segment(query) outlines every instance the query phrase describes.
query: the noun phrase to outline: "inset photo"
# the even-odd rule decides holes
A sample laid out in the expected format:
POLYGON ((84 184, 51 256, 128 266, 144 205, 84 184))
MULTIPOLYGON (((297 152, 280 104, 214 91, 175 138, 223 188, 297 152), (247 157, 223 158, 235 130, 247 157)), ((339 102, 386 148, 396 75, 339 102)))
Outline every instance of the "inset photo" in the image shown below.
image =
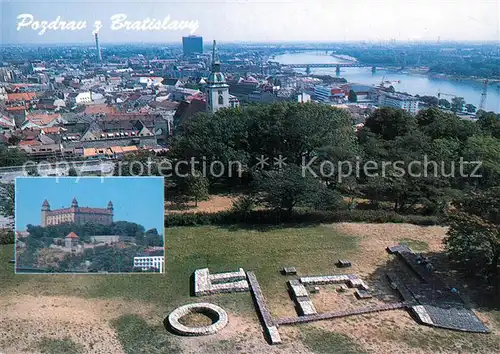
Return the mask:
POLYGON ((15 216, 16 246, 15 265, 16 273, 136 273, 164 272, 164 184, 163 177, 83 177, 17 177, 15 187, 15 216))

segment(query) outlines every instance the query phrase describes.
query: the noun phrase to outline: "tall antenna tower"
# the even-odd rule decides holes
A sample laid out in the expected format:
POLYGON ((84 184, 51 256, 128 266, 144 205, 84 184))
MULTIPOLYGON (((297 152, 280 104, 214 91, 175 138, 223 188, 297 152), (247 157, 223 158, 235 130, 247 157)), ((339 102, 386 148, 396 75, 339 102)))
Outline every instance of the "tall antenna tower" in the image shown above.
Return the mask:
POLYGON ((483 90, 482 90, 480 103, 478 109, 479 110, 484 110, 487 97, 488 79, 485 79, 483 82, 483 90))

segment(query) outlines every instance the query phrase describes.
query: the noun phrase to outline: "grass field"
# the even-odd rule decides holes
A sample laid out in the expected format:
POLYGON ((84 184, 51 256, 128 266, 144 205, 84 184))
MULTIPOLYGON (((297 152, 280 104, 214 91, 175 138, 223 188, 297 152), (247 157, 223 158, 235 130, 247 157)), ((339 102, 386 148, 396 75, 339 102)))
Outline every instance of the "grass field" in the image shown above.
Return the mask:
MULTIPOLYGON (((288 296, 283 277, 279 272, 282 267, 289 265, 299 267, 302 271, 313 274, 332 267, 336 258, 353 254, 357 248, 357 238, 340 235, 328 227, 319 226, 308 228, 281 228, 265 230, 231 229, 221 229, 213 227, 194 228, 172 228, 167 230, 166 274, 74 275, 57 274, 41 275, 14 275, 14 264, 7 264, 13 253, 12 246, 1 246, 0 251, 0 295, 6 297, 19 294, 50 297, 65 296, 69 297, 76 296, 87 299, 95 299, 137 301, 151 304, 157 313, 156 318, 160 319, 177 306, 193 300, 190 296, 191 290, 191 276, 196 268, 208 267, 212 272, 235 270, 241 267, 247 270, 253 270, 258 274, 259 280, 269 300, 277 305, 288 296)), ((123 315, 110 322, 125 352, 130 353, 146 352, 153 353, 161 353, 160 347, 168 344, 172 336, 164 330, 162 323, 158 321, 156 326, 137 315, 123 315), (138 332, 138 328, 144 328, 143 332, 138 332)), ((229 312, 247 316, 258 323, 250 293, 222 295, 216 301, 229 312)), ((217 348, 219 344, 210 343, 210 347, 217 348)), ((61 345, 67 342, 54 342, 53 345, 61 345)), ((170 352, 174 353, 176 349, 173 345, 170 352)), ((49 343, 45 338, 44 346, 49 343)))
MULTIPOLYGON (((17 276, 13 273, 14 265, 6 263, 12 256, 12 246, 1 246, 0 280, 3 285, 0 289, 0 294, 6 294, 13 290, 28 295, 78 295, 87 298, 120 298, 151 302, 164 308, 175 306, 190 296, 191 277, 195 269, 209 267, 211 272, 219 272, 235 270, 242 266, 245 270, 254 270, 258 275, 260 283, 270 296, 274 295, 283 288, 281 283, 283 279, 279 272, 282 267, 287 265, 300 267, 303 273, 313 273, 332 267, 337 256, 350 256, 356 252, 357 244, 356 238, 337 234, 330 227, 319 226, 308 228, 281 228, 257 231, 245 229, 228 229, 212 227, 203 227, 173 228, 167 229, 166 273, 162 275, 155 274, 83 275, 66 275, 62 274, 36 275, 23 274, 17 276)), ((248 308, 254 310, 250 301, 248 308)), ((247 299, 243 299, 243 303, 248 303, 247 299)))
MULTIPOLYGON (((353 267, 347 272, 359 274, 371 280, 389 259, 384 249, 389 244, 402 241, 418 251, 439 250, 445 228, 387 224, 345 224, 262 229, 202 227, 183 227, 166 229, 166 274, 76 275, 55 274, 43 275, 13 275, 14 266, 7 261, 13 258, 13 246, 0 246, 0 305, 5 306, 8 317, 4 321, 0 318, 0 350, 8 353, 69 352, 98 353, 102 352, 168 354, 189 353, 336 353, 393 353, 397 342, 400 353, 454 353, 463 349, 467 352, 492 353, 500 344, 498 329, 499 312, 482 313, 495 334, 485 336, 462 334, 420 326, 404 311, 391 311, 381 314, 360 316, 299 326, 281 327, 280 332, 284 341, 282 346, 271 347, 265 343, 250 293, 228 294, 198 298, 191 297, 191 277, 195 269, 207 267, 213 272, 231 271, 240 268, 255 271, 273 316, 295 315, 295 310, 285 283, 288 278, 279 273, 283 266, 295 266, 301 275, 329 274, 347 271, 335 268, 334 263, 340 258, 353 260, 353 267), (230 316, 230 323, 219 335, 193 338, 178 337, 165 330, 163 321, 170 311, 180 305, 196 301, 207 301, 222 306, 230 316), (21 344, 28 337, 29 346, 21 344)), ((318 308, 325 309, 335 308, 340 297, 325 290, 316 299, 318 308)))

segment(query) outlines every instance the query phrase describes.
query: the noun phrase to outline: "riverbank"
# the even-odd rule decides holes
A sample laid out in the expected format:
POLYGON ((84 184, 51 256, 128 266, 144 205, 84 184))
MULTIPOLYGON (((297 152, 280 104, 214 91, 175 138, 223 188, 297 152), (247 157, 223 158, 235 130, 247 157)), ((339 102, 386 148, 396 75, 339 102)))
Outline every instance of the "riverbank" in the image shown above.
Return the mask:
MULTIPOLYGON (((338 74, 335 67, 315 67, 310 69, 310 75, 328 75, 345 78, 349 82, 369 86, 378 86, 383 81, 390 81, 398 92, 406 92, 412 95, 429 96, 437 96, 440 92, 464 98, 466 102, 478 107, 481 102, 483 83, 483 79, 471 77, 453 77, 449 75, 434 76, 436 73, 430 73, 428 67, 421 65, 404 69, 400 67, 378 66, 374 73, 370 67, 342 67, 338 74)), ((275 56, 275 61, 284 64, 334 64, 342 61, 332 56, 330 51, 329 55, 307 52, 275 56)), ((485 104, 485 110, 489 111, 500 112, 500 89, 499 80, 490 80, 488 94, 485 104)), ((304 74, 305 69, 299 68, 292 71, 304 74)))
POLYGON ((391 72, 397 73, 408 74, 425 75, 430 78, 443 79, 454 81, 465 81, 482 82, 487 79, 490 84, 495 84, 500 83, 500 79, 482 78, 466 76, 462 76, 452 75, 441 73, 434 73, 430 72, 428 68, 416 67, 405 68, 403 71, 401 68, 392 67, 388 66, 389 67, 382 66, 381 68, 391 72))

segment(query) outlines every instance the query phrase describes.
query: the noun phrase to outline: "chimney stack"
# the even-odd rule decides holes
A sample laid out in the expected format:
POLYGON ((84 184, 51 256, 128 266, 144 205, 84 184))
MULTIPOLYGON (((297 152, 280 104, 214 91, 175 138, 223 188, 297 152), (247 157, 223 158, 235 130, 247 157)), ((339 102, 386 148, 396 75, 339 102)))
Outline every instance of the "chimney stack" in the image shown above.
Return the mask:
POLYGON ((99 43, 98 33, 97 32, 93 35, 95 35, 95 39, 97 55, 97 60, 100 66, 101 64, 102 66, 102 58, 101 51, 99 43))

